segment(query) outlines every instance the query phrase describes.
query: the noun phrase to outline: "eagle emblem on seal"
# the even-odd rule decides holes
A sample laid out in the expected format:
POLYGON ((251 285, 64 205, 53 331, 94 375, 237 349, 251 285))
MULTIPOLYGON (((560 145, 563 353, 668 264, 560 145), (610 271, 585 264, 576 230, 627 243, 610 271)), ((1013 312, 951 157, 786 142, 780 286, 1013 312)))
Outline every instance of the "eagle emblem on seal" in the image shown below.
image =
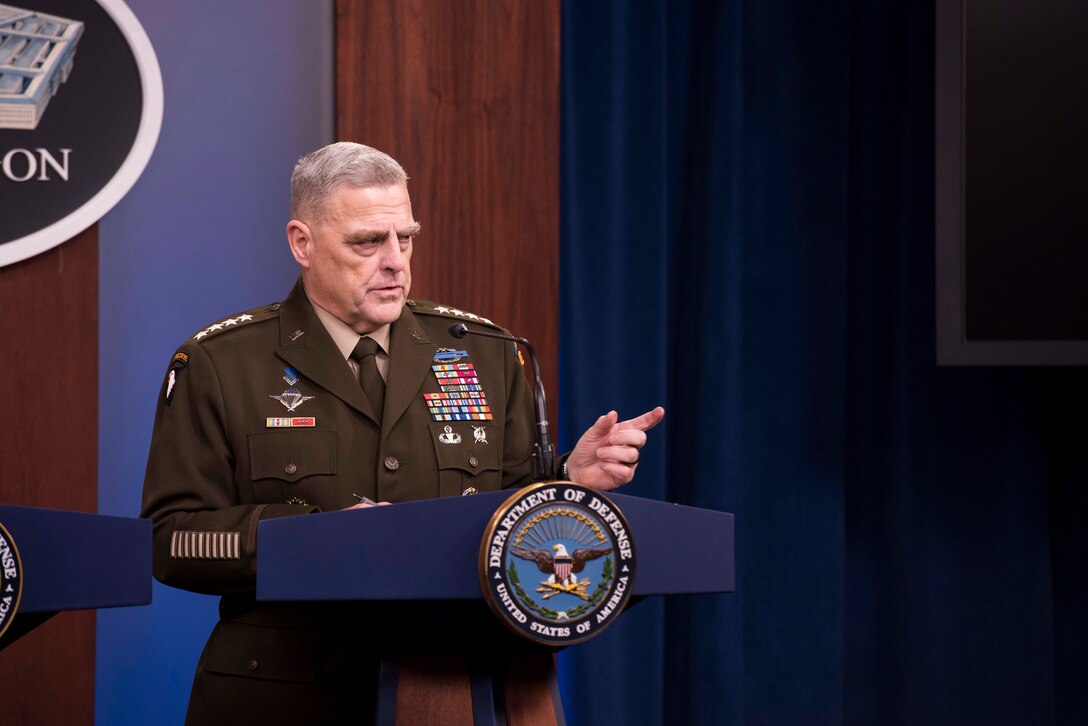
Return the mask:
POLYGON ((511 548, 511 553, 519 558, 535 562, 541 572, 548 575, 547 579, 541 582, 536 591, 541 593, 544 600, 561 593, 574 594, 584 600, 590 599, 587 590, 590 583, 588 578, 579 580, 578 574, 583 572, 587 562, 605 556, 611 552, 613 548, 579 548, 574 550, 573 554, 568 554, 565 544, 557 543, 551 548, 551 552, 541 549, 531 549, 515 546, 511 548))
POLYGON ((480 580, 486 601, 503 624, 529 640, 544 645, 563 645, 585 641, 605 629, 625 608, 633 591, 636 566, 634 544, 626 521, 616 504, 600 493, 569 481, 535 483, 511 495, 493 514, 480 544, 480 580))

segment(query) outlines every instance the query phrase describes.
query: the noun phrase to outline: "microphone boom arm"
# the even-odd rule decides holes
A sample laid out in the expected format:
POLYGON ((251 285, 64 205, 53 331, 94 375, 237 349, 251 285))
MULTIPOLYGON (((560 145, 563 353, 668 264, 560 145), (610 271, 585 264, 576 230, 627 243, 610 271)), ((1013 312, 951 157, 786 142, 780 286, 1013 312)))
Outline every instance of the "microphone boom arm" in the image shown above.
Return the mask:
POLYGON ((534 404, 536 423, 536 440, 532 457, 532 475, 534 481, 551 481, 555 479, 555 453, 551 443, 550 436, 545 393, 537 357, 531 343, 523 338, 476 330, 471 330, 463 323, 454 323, 448 329, 452 336, 459 339, 467 335, 475 335, 509 341, 524 346, 529 355, 534 377, 534 404))

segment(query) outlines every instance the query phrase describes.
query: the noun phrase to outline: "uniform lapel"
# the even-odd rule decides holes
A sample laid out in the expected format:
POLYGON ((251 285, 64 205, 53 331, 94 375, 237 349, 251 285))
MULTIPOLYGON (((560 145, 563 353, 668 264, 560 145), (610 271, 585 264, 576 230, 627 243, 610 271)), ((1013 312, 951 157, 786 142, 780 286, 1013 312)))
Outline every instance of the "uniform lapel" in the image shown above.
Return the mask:
POLYGON ((422 387, 430 372, 437 346, 429 338, 407 305, 398 320, 393 323, 390 334, 390 358, 384 407, 385 424, 382 429, 386 432, 392 428, 420 393, 422 387))
POLYGON ((380 421, 347 363, 316 314, 299 280, 285 301, 280 312, 280 345, 277 349, 276 354, 293 367, 304 377, 342 400, 347 404, 380 425, 380 421))

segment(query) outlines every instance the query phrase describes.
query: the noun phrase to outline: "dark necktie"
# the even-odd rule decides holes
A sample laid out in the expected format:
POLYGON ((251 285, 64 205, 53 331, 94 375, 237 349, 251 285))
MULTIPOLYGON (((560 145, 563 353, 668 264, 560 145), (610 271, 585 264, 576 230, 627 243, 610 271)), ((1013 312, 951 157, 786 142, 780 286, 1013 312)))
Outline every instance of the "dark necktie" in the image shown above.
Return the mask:
POLYGON ((378 343, 372 338, 363 336, 352 351, 351 358, 358 363, 360 384, 371 403, 379 419, 382 415, 385 391, 385 384, 376 364, 376 355, 379 349, 378 343))

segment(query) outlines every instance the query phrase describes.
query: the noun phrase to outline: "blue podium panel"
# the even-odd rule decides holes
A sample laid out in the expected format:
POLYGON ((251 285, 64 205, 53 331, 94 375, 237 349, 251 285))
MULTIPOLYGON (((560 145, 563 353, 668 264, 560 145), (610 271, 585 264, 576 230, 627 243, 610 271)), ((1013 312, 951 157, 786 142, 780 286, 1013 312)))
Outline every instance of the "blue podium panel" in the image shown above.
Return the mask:
MULTIPOLYGON (((511 491, 395 504, 383 507, 262 520, 258 529, 257 597, 261 600, 448 600, 483 599, 478 572, 479 545, 491 516, 511 491)), ((609 496, 627 518, 636 548, 637 568, 633 595, 727 592, 734 590, 733 515, 622 495, 609 496)))
POLYGON ((509 492, 495 492, 480 495, 418 501, 371 508, 264 520, 258 526, 258 549, 257 598, 263 600, 435 600, 482 599, 477 564, 479 548, 484 529, 497 507, 509 496, 509 492))
POLYGON ((23 590, 19 613, 47 613, 72 610, 149 604, 152 597, 152 529, 150 521, 137 519, 0 504, 0 520, 15 542, 22 563, 23 590))
POLYGON ((733 514, 617 494, 609 496, 624 514, 629 524, 637 555, 637 571, 634 592, 635 596, 732 592, 735 588, 734 553, 734 519, 733 514))

